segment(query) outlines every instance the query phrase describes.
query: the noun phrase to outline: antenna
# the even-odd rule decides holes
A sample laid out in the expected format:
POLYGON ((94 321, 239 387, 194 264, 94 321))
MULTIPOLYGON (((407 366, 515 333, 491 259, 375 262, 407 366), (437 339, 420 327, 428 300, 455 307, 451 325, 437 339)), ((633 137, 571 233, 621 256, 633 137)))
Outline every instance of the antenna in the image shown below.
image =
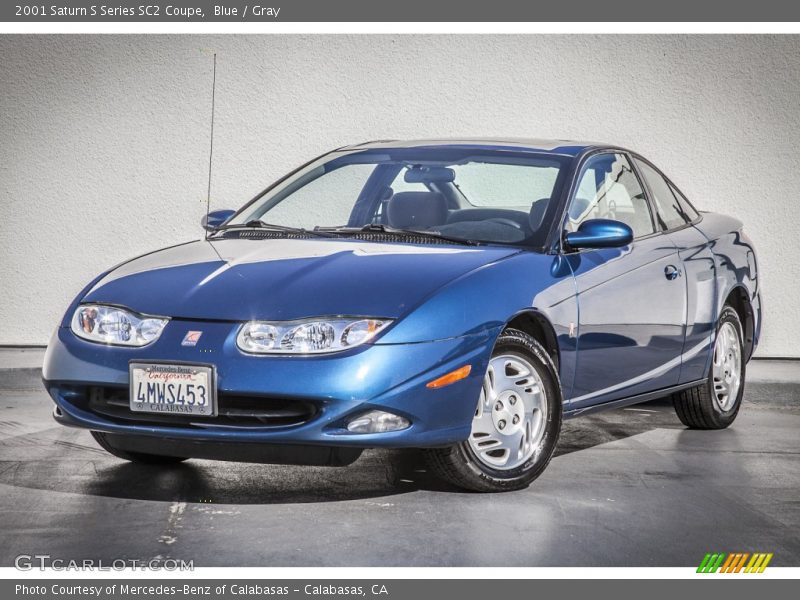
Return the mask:
MULTIPOLYGON (((215 99, 216 69, 216 53, 213 53, 213 60, 212 93, 211 114, 210 137, 209 166, 208 171, 207 205, 206 210, 206 221, 207 223, 210 211, 210 203, 212 176, 213 143, 214 133, 215 99)), ((208 239, 209 232, 206 228, 205 233, 205 239, 208 239)))

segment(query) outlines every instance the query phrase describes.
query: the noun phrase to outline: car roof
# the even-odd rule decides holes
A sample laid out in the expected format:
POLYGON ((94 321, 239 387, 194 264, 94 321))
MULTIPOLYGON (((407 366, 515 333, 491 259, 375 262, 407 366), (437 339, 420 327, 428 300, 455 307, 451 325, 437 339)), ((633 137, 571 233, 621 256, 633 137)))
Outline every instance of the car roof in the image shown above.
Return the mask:
POLYGON ((441 147, 453 147, 472 148, 482 150, 507 150, 541 152, 569 156, 577 156, 590 149, 597 148, 616 147, 611 145, 599 143, 568 140, 521 138, 439 138, 435 139, 397 140, 373 140, 343 147, 338 150, 386 149, 394 148, 441 147))

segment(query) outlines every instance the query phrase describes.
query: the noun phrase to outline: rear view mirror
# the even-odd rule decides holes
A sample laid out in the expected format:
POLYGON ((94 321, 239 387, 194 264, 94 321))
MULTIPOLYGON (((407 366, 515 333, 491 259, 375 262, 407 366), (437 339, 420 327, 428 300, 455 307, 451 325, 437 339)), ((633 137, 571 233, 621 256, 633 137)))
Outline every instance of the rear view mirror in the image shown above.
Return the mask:
POLYGON ((201 226, 207 231, 214 231, 226 222, 230 217, 234 215, 236 211, 228 209, 224 209, 210 212, 201 219, 201 226))
POLYGON ((629 226, 619 221, 607 219, 592 219, 582 222, 577 231, 565 234, 565 242, 572 248, 608 248, 626 246, 633 240, 633 231, 629 226))
POLYGON ((404 181, 407 183, 449 183, 455 181, 455 171, 449 167, 429 166, 424 167, 419 166, 407 169, 404 175, 404 181))

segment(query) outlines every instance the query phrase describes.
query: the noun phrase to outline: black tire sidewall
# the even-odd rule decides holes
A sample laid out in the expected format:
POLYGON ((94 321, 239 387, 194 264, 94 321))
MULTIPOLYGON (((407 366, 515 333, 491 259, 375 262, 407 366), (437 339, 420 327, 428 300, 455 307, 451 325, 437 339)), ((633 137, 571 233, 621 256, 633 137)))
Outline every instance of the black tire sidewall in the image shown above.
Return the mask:
POLYGON ((492 357, 502 354, 516 354, 532 364, 543 382, 548 410, 544 436, 538 451, 522 465, 514 469, 506 470, 494 469, 480 461, 475 454, 468 441, 463 442, 458 446, 458 450, 469 468, 479 477, 484 477, 498 483, 513 484, 532 481, 545 469, 551 458, 557 444, 561 428, 563 407, 561 390, 558 376, 552 361, 544 349, 535 339, 520 331, 507 329, 498 339, 492 352, 492 357))

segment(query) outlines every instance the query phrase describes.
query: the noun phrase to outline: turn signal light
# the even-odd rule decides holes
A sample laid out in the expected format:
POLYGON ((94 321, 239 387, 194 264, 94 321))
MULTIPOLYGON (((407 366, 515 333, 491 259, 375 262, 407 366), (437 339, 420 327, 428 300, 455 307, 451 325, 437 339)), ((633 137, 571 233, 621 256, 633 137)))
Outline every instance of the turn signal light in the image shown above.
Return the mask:
POLYGON ((471 365, 466 365, 453 371, 426 384, 427 388, 435 389, 447 386, 465 378, 471 373, 471 365))

